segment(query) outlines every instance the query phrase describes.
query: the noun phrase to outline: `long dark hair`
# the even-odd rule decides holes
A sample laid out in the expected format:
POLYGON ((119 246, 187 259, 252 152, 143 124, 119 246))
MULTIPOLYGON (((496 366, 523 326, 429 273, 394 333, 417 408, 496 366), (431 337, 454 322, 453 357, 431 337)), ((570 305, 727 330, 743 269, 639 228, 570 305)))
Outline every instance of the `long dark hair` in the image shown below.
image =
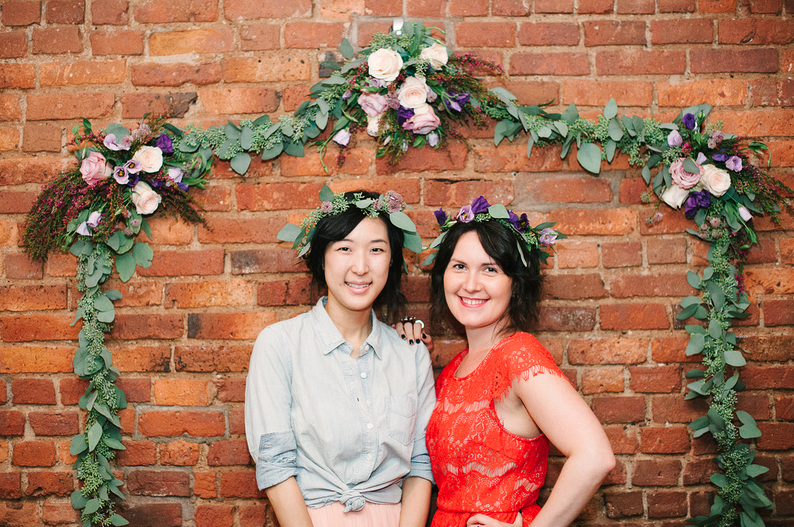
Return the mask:
MULTIPOLYGON (((326 250, 329 244, 343 239, 358 226, 361 221, 368 216, 362 210, 352 204, 356 200, 356 195, 366 198, 378 199, 379 194, 360 190, 345 193, 344 197, 352 205, 347 210, 339 214, 324 217, 317 223, 310 250, 303 257, 312 275, 314 285, 319 289, 323 289, 327 287, 324 270, 324 259, 326 250)), ((386 224, 391 254, 391 260, 386 283, 383 289, 376 299, 374 306, 378 308, 383 307, 386 311, 386 319, 390 321, 398 315, 406 300, 400 288, 400 284, 404 266, 403 251, 404 235, 401 229, 393 225, 382 211, 377 218, 386 224)))
POLYGON ((512 281, 511 297, 505 315, 507 323, 503 329, 504 332, 519 331, 529 331, 538 320, 538 306, 541 294, 543 278, 540 272, 540 261, 536 250, 530 251, 516 233, 509 227, 496 220, 482 221, 458 222, 449 229, 439 248, 431 274, 431 290, 433 301, 431 309, 436 319, 449 314, 444 291, 444 275, 459 239, 467 232, 476 232, 483 249, 499 266, 512 281))

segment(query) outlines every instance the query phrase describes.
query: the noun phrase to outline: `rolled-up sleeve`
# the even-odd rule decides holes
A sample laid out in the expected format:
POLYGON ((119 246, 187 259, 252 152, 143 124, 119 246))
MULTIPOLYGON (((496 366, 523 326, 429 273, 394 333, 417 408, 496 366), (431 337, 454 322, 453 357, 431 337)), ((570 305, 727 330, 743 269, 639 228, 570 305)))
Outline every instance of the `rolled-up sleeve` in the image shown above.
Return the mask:
POLYGON ((297 474, 296 453, 296 443, 291 424, 291 407, 292 403, 290 381, 292 375, 290 357, 277 333, 265 328, 257 338, 251 358, 246 382, 245 405, 245 426, 248 449, 256 464, 256 478, 259 489, 264 489, 279 483, 297 474))
POLYGON ((418 407, 415 438, 411 459, 410 473, 405 477, 420 477, 434 483, 425 437, 427 426, 436 401, 436 396, 434 386, 434 380, 429 353, 423 343, 417 346, 416 361, 417 367, 418 407))

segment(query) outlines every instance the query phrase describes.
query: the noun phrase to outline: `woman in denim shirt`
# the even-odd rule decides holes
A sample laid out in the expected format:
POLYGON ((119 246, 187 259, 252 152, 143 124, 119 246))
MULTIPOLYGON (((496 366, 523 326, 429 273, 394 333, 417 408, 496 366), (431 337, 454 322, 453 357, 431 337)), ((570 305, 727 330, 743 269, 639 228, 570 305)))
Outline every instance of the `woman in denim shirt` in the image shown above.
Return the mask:
POLYGON ((398 194, 391 192, 381 195, 365 192, 331 193, 326 187, 321 193, 322 205, 299 226, 286 227, 279 236, 296 242, 317 286, 328 290, 311 311, 265 328, 256 341, 250 363, 246 389, 245 420, 249 450, 256 463, 257 487, 264 489, 282 527, 303 526, 419 527, 425 524, 429 505, 432 476, 425 441, 425 430, 435 402, 432 370, 425 345, 412 345, 376 318, 372 306, 384 306, 392 315, 404 300, 399 288, 404 263, 401 250, 405 239, 416 235, 402 210, 405 206, 398 194))

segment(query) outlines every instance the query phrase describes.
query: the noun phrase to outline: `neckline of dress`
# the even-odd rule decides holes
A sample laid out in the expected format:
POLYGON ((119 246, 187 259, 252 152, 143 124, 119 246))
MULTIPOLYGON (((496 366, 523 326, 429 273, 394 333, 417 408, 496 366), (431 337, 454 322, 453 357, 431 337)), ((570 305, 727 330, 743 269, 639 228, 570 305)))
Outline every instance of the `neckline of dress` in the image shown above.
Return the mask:
POLYGON ((517 332, 503 338, 494 345, 485 355, 478 365, 468 374, 462 377, 458 377, 457 373, 461 363, 469 353, 469 349, 467 347, 463 352, 459 361, 452 375, 452 378, 458 381, 466 380, 470 378, 480 370, 491 355, 507 341, 520 333, 518 330, 517 332))

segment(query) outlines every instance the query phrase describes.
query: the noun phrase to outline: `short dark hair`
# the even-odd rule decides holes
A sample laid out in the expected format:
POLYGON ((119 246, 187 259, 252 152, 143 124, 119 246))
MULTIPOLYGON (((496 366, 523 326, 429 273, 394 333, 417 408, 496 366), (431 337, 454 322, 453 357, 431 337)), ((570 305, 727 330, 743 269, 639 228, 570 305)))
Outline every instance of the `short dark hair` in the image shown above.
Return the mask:
MULTIPOLYGON (((347 210, 339 214, 324 217, 316 224, 316 230, 311 242, 311 248, 303 257, 312 275, 313 283, 319 288, 325 289, 327 286, 324 273, 324 259, 326 250, 329 244, 343 239, 358 226, 363 219, 370 216, 353 204, 358 197, 377 199, 380 194, 367 191, 359 190, 345 193, 344 198, 352 204, 347 210)), ((375 218, 384 222, 387 228, 389 242, 391 253, 391 260, 387 280, 384 288, 375 300, 375 307, 384 307, 386 311, 386 318, 391 319, 398 315, 406 300, 400 288, 400 283, 404 266, 403 252, 404 234, 402 230, 396 226, 385 216, 386 212, 382 212, 375 218)))
POLYGON ((537 249, 529 250, 525 244, 511 228, 495 220, 458 222, 449 229, 439 248, 431 274, 432 312, 436 319, 450 313, 444 293, 444 275, 459 239, 466 233, 472 231, 476 233, 484 250, 499 266, 512 281, 511 297, 505 315, 507 323, 503 331, 529 331, 538 320, 538 306, 541 294, 543 277, 540 273, 540 262, 537 249))

